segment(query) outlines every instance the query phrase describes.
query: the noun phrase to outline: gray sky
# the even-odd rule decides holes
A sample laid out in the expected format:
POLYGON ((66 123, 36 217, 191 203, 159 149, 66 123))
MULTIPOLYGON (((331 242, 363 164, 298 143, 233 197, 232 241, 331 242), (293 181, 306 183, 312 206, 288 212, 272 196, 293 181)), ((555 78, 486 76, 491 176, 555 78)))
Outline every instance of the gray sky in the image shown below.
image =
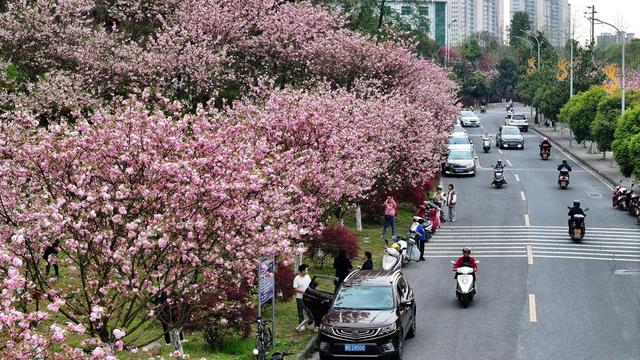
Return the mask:
MULTIPOLYGON (((608 22, 620 27, 625 32, 635 33, 635 37, 640 37, 640 0, 569 0, 572 11, 572 18, 575 23, 575 28, 576 38, 582 43, 589 38, 590 30, 590 23, 585 17, 584 12, 588 11, 587 6, 595 5, 597 13, 595 17, 608 22)), ((595 29, 596 36, 603 32, 607 32, 611 33, 615 31, 609 26, 596 24, 595 29)), ((510 7, 511 0, 504 0, 504 6, 506 13, 510 7)), ((510 19, 507 14, 507 25, 510 19)))

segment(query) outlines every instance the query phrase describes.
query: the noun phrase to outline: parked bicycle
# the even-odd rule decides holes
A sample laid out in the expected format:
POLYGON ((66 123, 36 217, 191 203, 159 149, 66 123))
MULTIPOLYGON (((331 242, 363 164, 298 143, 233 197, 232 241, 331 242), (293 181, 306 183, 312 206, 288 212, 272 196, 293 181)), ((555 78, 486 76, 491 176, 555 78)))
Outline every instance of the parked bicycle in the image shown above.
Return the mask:
POLYGON ((272 331, 270 325, 272 320, 268 320, 260 318, 257 318, 251 322, 257 325, 256 334, 256 346, 253 352, 257 360, 267 360, 267 354, 272 348, 273 342, 273 338, 272 331))

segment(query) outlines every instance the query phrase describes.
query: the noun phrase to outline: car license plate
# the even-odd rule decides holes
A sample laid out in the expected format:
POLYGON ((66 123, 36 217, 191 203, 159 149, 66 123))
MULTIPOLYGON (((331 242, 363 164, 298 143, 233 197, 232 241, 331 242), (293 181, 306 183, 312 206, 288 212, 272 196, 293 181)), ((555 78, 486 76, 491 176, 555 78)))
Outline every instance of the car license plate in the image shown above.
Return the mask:
POLYGON ((456 169, 453 170, 457 173, 460 173, 465 171, 465 169, 456 168, 456 169))
POLYGON ((345 351, 348 352, 364 352, 366 348, 367 347, 363 344, 345 344, 345 351))

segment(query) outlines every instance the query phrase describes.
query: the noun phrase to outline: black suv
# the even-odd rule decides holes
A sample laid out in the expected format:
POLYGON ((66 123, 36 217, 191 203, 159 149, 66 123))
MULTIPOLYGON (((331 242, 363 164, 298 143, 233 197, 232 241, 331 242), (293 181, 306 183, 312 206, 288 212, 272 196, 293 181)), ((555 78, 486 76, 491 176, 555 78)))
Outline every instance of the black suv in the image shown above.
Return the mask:
POLYGON ((404 339, 415 336, 416 326, 416 307, 413 291, 401 271, 369 270, 357 270, 349 275, 334 295, 330 292, 318 290, 318 286, 308 288, 304 295, 304 303, 312 313, 316 322, 320 327, 319 338, 319 355, 322 360, 338 358, 383 358, 402 359, 404 339))

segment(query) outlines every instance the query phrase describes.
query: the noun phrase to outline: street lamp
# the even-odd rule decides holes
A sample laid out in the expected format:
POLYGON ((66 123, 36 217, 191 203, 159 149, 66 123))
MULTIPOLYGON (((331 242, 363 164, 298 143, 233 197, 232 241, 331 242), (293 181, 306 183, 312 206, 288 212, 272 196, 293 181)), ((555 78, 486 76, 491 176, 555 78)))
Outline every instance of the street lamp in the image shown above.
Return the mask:
POLYGON ((449 56, 450 30, 451 25, 453 25, 456 21, 457 23, 457 19, 453 19, 447 26, 446 46, 446 52, 444 62, 444 67, 447 68, 447 65, 449 56))
POLYGON ((537 58, 538 62, 537 67, 538 71, 540 68, 540 43, 538 37, 531 32, 529 31, 528 31, 524 33, 535 39, 537 44, 537 58))
POLYGON ((625 107, 625 39, 624 37, 625 33, 615 26, 607 22, 603 21, 599 19, 593 18, 593 21, 597 21, 599 23, 612 27, 618 34, 621 40, 622 52, 621 66, 622 76, 622 86, 621 90, 622 94, 621 109, 621 115, 624 115, 625 107))

